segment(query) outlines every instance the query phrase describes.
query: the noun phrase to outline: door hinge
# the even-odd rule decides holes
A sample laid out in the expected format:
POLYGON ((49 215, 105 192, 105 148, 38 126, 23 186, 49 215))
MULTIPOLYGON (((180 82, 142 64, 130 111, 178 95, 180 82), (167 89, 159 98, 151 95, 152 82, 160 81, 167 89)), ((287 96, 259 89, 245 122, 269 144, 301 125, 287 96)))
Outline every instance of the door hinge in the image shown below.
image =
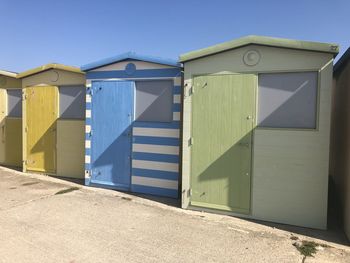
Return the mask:
POLYGON ((28 130, 28 127, 25 127, 25 131, 27 134, 28 130))
POLYGON ((193 193, 193 191, 191 187, 189 190, 189 196, 191 197, 193 193))
POLYGON ((85 170, 85 177, 87 178, 91 178, 92 171, 90 170, 85 170))
POLYGON ((191 137, 188 142, 189 146, 192 146, 194 143, 194 139, 195 138, 191 137))

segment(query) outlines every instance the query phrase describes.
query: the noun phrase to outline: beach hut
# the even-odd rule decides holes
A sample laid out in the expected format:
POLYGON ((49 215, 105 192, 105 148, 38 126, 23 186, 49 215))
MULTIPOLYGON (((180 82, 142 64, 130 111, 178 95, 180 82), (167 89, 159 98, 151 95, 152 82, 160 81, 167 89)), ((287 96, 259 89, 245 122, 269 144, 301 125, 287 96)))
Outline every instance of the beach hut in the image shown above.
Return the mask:
POLYGON ((106 59, 83 66, 81 69, 86 72, 87 83, 86 112, 86 135, 85 176, 87 185, 97 186, 141 193, 178 198, 180 156, 179 155, 180 141, 181 85, 181 66, 175 61, 139 55, 130 52, 121 55, 106 59))
POLYGON ((84 137, 85 115, 85 74, 78 68, 57 64, 48 64, 43 66, 29 70, 19 74, 18 77, 22 80, 23 96, 23 168, 24 172, 29 171, 63 177, 79 178, 84 179, 84 137))
POLYGON ((22 167, 22 99, 21 80, 17 79, 17 73, 0 70, 0 164, 7 166, 22 167))
POLYGON ((226 213, 243 217, 307 227, 323 229, 327 228, 327 205, 331 96, 333 61, 338 52, 338 45, 258 36, 250 36, 180 55, 180 61, 184 66, 184 70, 182 194, 182 207, 226 213))
POLYGON ((350 143, 350 113, 349 109, 350 101, 350 47, 334 66, 333 97, 332 109, 331 150, 330 173, 332 176, 333 181, 335 185, 336 195, 340 205, 342 220, 345 232, 350 240, 350 143))

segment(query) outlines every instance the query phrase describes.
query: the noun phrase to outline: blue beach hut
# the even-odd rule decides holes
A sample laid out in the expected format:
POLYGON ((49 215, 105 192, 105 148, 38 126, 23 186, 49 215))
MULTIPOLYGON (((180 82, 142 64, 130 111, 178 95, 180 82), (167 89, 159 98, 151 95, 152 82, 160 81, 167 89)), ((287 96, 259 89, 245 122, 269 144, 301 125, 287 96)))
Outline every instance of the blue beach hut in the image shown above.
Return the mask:
POLYGON ((180 64, 172 60, 144 56, 129 52, 124 54, 81 66, 81 70, 86 72, 87 85, 86 104, 85 179, 86 185, 96 186, 134 192, 177 198, 179 186, 180 144, 181 90, 182 76, 182 69, 180 64))

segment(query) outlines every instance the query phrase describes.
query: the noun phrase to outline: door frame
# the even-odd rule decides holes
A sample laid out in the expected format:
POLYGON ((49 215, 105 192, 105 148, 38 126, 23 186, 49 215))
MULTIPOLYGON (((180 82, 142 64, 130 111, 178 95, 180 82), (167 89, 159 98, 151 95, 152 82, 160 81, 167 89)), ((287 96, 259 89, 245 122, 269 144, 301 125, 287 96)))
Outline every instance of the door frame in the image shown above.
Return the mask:
POLYGON ((191 76, 191 83, 192 83, 190 92, 190 96, 192 96, 190 106, 191 111, 190 116, 191 119, 190 124, 190 134, 191 134, 190 138, 193 138, 193 98, 194 100, 193 94, 196 92, 193 92, 194 83, 196 77, 203 77, 233 75, 250 75, 254 76, 254 94, 253 103, 254 107, 253 112, 254 112, 253 121, 253 126, 251 138, 251 147, 250 178, 250 196, 249 207, 248 212, 232 211, 217 209, 218 208, 200 207, 192 204, 192 179, 193 181, 192 172, 193 148, 194 147, 190 146, 190 162, 189 185, 190 190, 188 199, 188 203, 189 207, 200 210, 205 210, 210 211, 212 210, 219 211, 224 214, 230 214, 247 215, 251 215, 252 211, 253 199, 253 191, 254 169, 253 171, 254 164, 254 160, 255 130, 257 126, 257 120, 256 115, 257 117, 258 103, 258 73, 252 73, 246 72, 248 73, 230 73, 208 74, 195 74, 191 76))
POLYGON ((91 96, 91 102, 90 106, 91 114, 91 131, 93 131, 93 124, 94 108, 95 106, 93 102, 94 93, 93 88, 94 83, 105 82, 129 82, 133 84, 133 95, 132 110, 130 126, 130 143, 129 147, 130 151, 129 166, 128 172, 129 170, 129 186, 124 188, 112 185, 113 184, 103 184, 95 182, 94 183, 93 167, 94 159, 95 161, 93 147, 94 147, 93 138, 93 134, 91 139, 90 147, 90 151, 91 161, 90 166, 91 172, 90 170, 91 175, 90 176, 89 185, 95 186, 112 189, 120 189, 124 190, 129 191, 131 190, 132 180, 132 155, 133 133, 133 126, 135 119, 135 92, 136 88, 135 84, 136 80, 123 79, 121 80, 92 80, 91 82, 91 86, 89 87, 89 91, 88 91, 91 96))

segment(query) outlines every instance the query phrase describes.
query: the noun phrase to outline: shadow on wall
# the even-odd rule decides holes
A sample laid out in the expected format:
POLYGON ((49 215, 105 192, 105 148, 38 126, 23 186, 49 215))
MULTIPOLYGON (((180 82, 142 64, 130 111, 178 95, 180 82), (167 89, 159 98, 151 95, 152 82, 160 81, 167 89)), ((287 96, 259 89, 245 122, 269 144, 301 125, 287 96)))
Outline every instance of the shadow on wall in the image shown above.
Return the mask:
POLYGON ((84 119, 85 117, 85 111, 86 107, 85 102, 86 91, 84 86, 80 87, 80 86, 72 87, 61 87, 59 88, 60 104, 60 114, 59 114, 61 119, 84 119))
POLYGON ((28 129, 27 134, 27 149, 28 153, 27 160, 27 169, 35 171, 43 171, 49 173, 55 173, 56 171, 56 120, 46 130, 42 131, 40 126, 34 127, 32 129, 28 129))
POLYGON ((103 138, 99 138, 98 145, 94 143, 94 147, 92 149, 93 167, 94 179, 99 181, 127 187, 130 187, 131 181, 130 169, 131 165, 131 135, 132 127, 130 124, 126 129, 122 131, 114 141, 109 141, 107 137, 103 138))

